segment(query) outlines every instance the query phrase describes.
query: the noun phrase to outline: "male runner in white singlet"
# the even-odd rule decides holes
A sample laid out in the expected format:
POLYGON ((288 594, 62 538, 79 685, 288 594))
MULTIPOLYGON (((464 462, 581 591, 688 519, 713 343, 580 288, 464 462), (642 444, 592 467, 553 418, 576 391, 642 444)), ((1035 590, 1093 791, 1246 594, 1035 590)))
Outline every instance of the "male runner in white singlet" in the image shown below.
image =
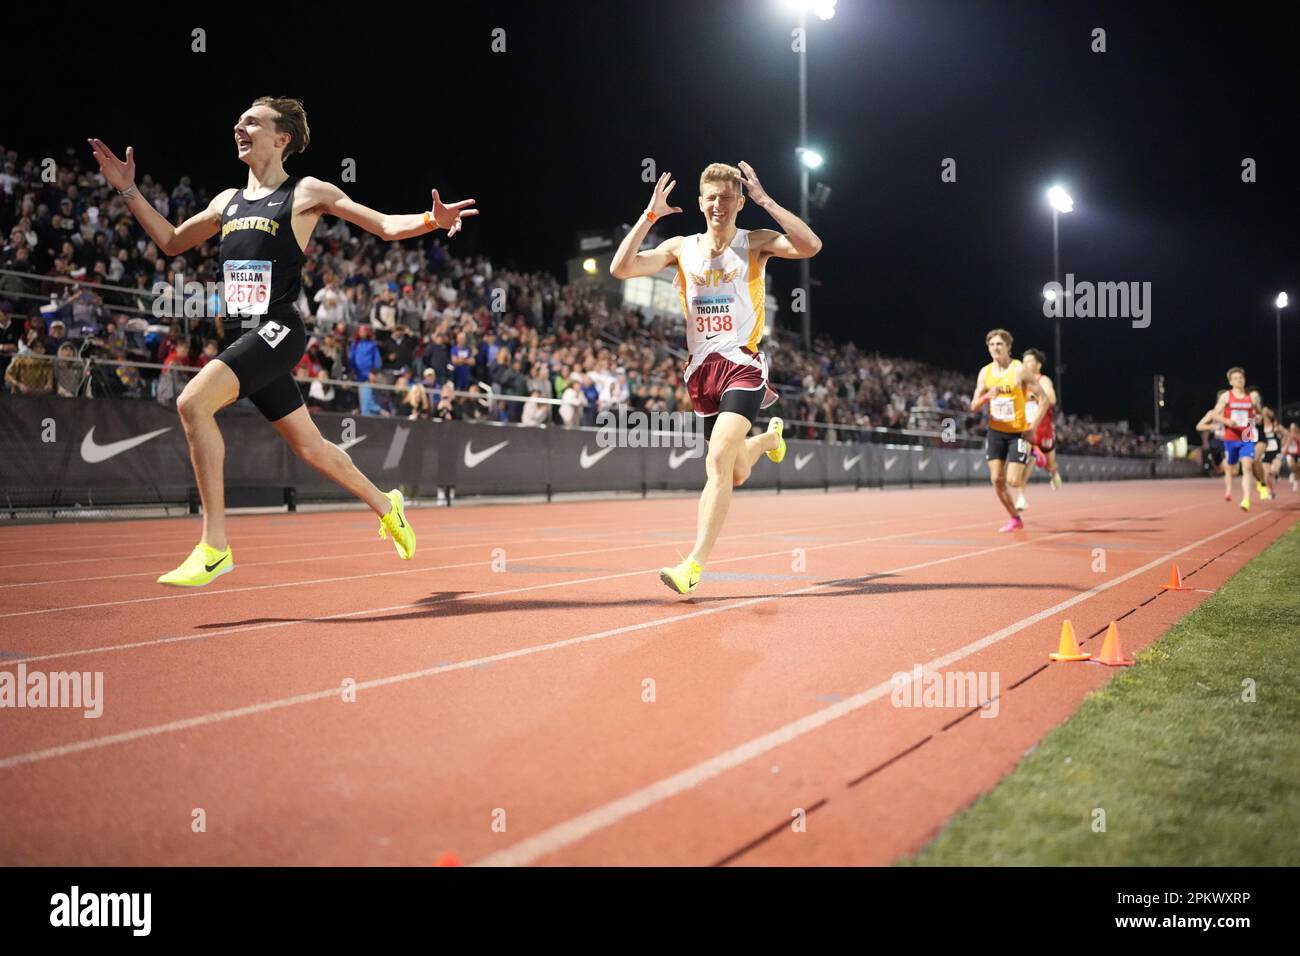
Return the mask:
POLYGON ((656 219, 683 211, 668 204, 668 195, 676 184, 666 172, 656 184, 649 207, 623 241, 610 264, 611 275, 620 279, 653 275, 672 266, 677 269, 676 284, 682 299, 689 358, 684 374, 696 415, 701 419, 709 446, 706 462, 707 482, 699 503, 697 537, 692 552, 676 566, 660 569, 661 580, 680 595, 693 592, 725 519, 734 487, 744 483, 761 453, 765 453, 777 463, 785 456, 782 419, 773 417, 765 433, 747 438, 759 410, 777 401, 777 394, 768 387, 768 364, 759 349, 764 331, 765 295, 764 268, 769 257, 796 259, 814 256, 823 243, 803 221, 768 197, 749 164, 741 162, 738 168, 719 163, 710 164, 701 174, 699 208, 706 220, 705 233, 670 238, 652 250, 638 251, 656 219), (755 205, 765 209, 785 231, 737 229, 736 216, 746 203, 742 185, 755 205))

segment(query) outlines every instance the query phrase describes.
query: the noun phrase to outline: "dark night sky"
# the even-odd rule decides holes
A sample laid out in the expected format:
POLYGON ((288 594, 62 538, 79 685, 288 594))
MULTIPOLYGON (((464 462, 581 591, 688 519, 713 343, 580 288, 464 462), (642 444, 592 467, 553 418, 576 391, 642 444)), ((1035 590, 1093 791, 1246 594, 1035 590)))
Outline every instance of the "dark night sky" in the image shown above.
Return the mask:
MULTIPOLYGON (((1018 347, 1052 344, 1039 293, 1051 270, 1051 218, 1042 193, 1057 178, 1070 185, 1077 210, 1062 220, 1062 267, 1084 280, 1152 282, 1152 325, 1140 331, 1121 318, 1065 321, 1070 410, 1149 423, 1152 374, 1168 376, 1170 425, 1186 430, 1210 403, 1228 365, 1242 364, 1275 405, 1274 294, 1300 295, 1294 212, 1297 206, 1296 72, 1288 22, 1270 19, 1276 6, 970 0, 841 0, 834 20, 809 22, 810 139, 829 159, 817 176, 833 188, 831 203, 814 218, 826 247, 814 261, 814 331, 974 374, 987 359, 982 334, 995 324, 1012 330, 1018 347), (1258 161, 1258 183, 1242 184, 1239 164, 1247 155, 1258 161), (1107 29, 1107 53, 1089 52, 1092 28, 1107 29), (957 159, 957 184, 939 181, 944 157, 957 159)), ((259 21, 215 3, 211 13, 115 8, 112 15, 21 12, 5 47, 10 76, 28 76, 24 94, 6 93, 0 143, 43 156, 98 134, 119 152, 134 144, 140 168, 171 181, 185 171, 212 191, 243 183, 230 126, 255 95, 296 95, 306 102, 314 142, 288 169, 337 181, 344 156, 358 161, 352 197, 387 212, 419 211, 435 184, 446 198, 477 197, 482 214, 454 244, 524 268, 561 270, 579 230, 633 221, 650 194, 639 173, 645 156, 682 179, 673 197, 687 214, 667 221, 666 231, 699 232, 693 185, 706 162, 748 160, 779 203, 797 210, 797 63, 790 49, 791 18, 776 0, 656 2, 302 6, 259 21), (190 53, 190 29, 208 29, 208 53, 190 53), (71 79, 61 100, 40 92, 55 75, 71 79), (489 51, 493 27, 507 30, 507 53, 489 51)), ((1300 398, 1300 308, 1284 314, 1286 394, 1300 398)), ((785 307, 798 265, 774 262, 768 279, 785 307)), ((767 215, 753 208, 741 214, 741 226, 767 227, 767 215)))

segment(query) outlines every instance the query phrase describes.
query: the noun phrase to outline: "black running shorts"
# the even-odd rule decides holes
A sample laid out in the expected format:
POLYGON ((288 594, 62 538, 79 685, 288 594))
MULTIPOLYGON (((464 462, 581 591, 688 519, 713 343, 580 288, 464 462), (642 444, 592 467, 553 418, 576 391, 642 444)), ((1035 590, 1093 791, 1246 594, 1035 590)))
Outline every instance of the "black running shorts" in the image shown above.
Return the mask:
MULTIPOLYGON (((305 404, 292 372, 306 351, 306 334, 303 322, 295 307, 279 307, 271 310, 267 315, 258 317, 259 323, 256 328, 250 328, 219 354, 218 358, 235 372, 240 384, 239 398, 249 398, 268 421, 275 422, 305 404)), ((226 322, 239 323, 245 320, 239 317, 229 317, 226 322)))
POLYGON ((1030 445, 1023 434, 1004 432, 990 428, 986 434, 985 449, 986 460, 992 461, 997 460, 1024 465, 1030 455, 1030 445))

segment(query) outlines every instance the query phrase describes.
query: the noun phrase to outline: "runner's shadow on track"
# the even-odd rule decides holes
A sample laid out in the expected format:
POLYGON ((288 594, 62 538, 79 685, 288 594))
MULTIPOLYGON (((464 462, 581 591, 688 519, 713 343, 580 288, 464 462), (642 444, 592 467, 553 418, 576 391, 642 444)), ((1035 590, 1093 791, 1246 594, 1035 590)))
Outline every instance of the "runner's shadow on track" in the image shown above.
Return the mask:
POLYGON ((1073 528, 1061 529, 1037 527, 1033 531, 1045 534, 1062 534, 1066 533, 1091 535, 1096 534, 1132 534, 1157 533, 1165 530, 1161 528, 1105 528, 1091 529, 1073 528))
MULTIPOLYGON (((438 592, 416 602, 420 606, 389 614, 369 615, 362 614, 321 619, 308 617, 262 618, 197 625, 198 629, 215 629, 267 623, 307 623, 327 625, 340 625, 456 618, 481 614, 558 610, 590 610, 598 612, 607 609, 644 607, 665 609, 694 607, 769 597, 761 594, 715 595, 691 597, 675 601, 671 595, 662 596, 657 592, 648 596, 608 601, 582 600, 512 600, 507 602, 462 600, 456 598, 472 598, 476 592, 438 592)), ((1079 587, 1064 583, 1026 584, 1008 584, 1004 581, 964 583, 960 582, 935 582, 895 583, 883 580, 895 575, 882 574, 821 582, 823 591, 773 596, 778 600, 801 598, 827 598, 886 595, 903 593, 972 590, 1033 590, 1050 589, 1079 591, 1079 587)))

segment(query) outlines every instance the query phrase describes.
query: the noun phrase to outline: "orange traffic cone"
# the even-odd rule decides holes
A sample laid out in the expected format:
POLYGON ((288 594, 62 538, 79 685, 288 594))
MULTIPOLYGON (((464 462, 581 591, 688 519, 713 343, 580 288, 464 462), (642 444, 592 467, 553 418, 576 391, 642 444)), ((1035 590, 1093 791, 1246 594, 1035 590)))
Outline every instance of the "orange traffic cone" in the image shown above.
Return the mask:
POLYGON ((1062 624, 1058 651, 1050 654, 1049 659, 1053 661, 1084 661, 1092 658, 1090 653, 1081 652, 1077 642, 1071 621, 1067 619, 1062 624))
POLYGON ((1189 591, 1194 589, 1183 584, 1180 571, 1177 565, 1175 564, 1171 567, 1169 583, 1161 586, 1161 590, 1189 591))
POLYGON ((1125 659, 1120 639, 1117 623, 1113 621, 1109 624, 1104 640, 1098 662, 1110 666, 1132 666, 1136 661, 1129 659, 1125 659))
POLYGON ((436 865, 440 867, 454 867, 461 866, 461 862, 454 852, 448 851, 440 855, 436 865))

